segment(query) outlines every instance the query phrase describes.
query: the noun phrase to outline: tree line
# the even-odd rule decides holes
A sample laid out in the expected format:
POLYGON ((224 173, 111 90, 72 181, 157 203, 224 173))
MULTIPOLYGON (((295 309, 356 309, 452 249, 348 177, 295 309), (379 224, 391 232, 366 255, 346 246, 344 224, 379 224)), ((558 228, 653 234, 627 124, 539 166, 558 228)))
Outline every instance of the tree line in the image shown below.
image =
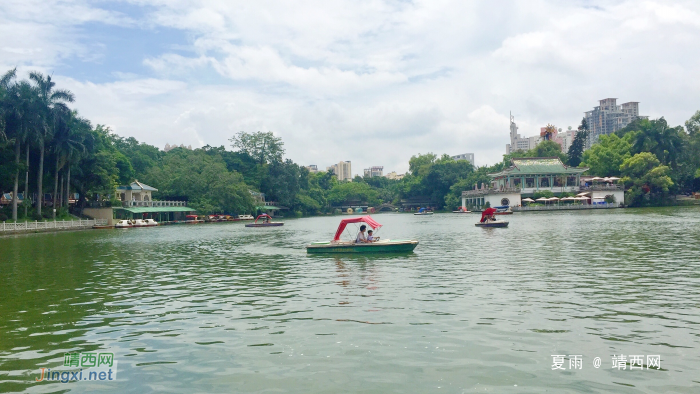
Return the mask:
POLYGON ((351 181, 339 181, 331 171, 313 172, 284 157, 284 142, 271 132, 240 132, 230 139, 230 146, 206 146, 192 150, 180 147, 165 152, 154 146, 116 135, 105 125, 94 125, 69 106, 76 99, 70 91, 57 88, 51 77, 37 72, 29 73, 28 79, 18 79, 16 70, 10 70, 0 78, 0 190, 12 193, 12 202, 0 211, 0 218, 39 220, 66 216, 73 193, 78 193, 77 207, 85 206, 89 201, 110 199, 117 205, 116 186, 128 184, 135 179, 157 188, 154 198, 165 200, 183 200, 202 214, 226 213, 233 214, 255 212, 258 193, 264 193, 267 199, 287 208, 293 215, 309 215, 332 212, 342 205, 365 205, 398 204, 403 200, 429 201, 436 208, 454 209, 461 205, 461 192, 491 182, 488 174, 504 170, 515 157, 558 157, 567 165, 591 167, 588 173, 599 176, 619 176, 628 188, 628 205, 655 205, 667 203, 671 195, 691 192, 700 189, 700 110, 682 126, 670 127, 663 118, 654 120, 638 119, 611 135, 603 136, 587 150, 588 128, 584 119, 567 154, 554 141, 543 141, 530 151, 513 152, 494 165, 475 168, 467 161, 429 153, 413 155, 409 161, 409 170, 401 180, 394 180, 382 177, 356 177, 351 181), (52 195, 51 207, 44 207, 44 193, 52 195), (27 197, 37 195, 35 200, 17 198, 20 193, 27 197))

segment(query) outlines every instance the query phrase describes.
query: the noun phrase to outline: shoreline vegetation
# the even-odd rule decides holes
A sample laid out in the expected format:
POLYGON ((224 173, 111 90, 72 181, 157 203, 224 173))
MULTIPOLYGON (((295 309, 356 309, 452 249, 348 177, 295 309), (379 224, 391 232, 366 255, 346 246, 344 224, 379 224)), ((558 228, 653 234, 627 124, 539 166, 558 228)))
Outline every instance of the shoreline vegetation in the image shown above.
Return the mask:
POLYGON ((68 106, 76 100, 70 91, 57 88, 51 77, 32 71, 27 79, 19 79, 15 69, 0 76, 0 191, 12 194, 12 202, 0 207, 0 221, 27 221, 58 220, 74 218, 69 211, 71 206, 84 207, 95 201, 110 201, 114 207, 120 204, 115 195, 115 186, 128 184, 136 179, 159 189, 153 195, 155 200, 184 200, 201 215, 220 214, 246 214, 255 212, 256 203, 253 193, 265 193, 266 200, 287 208, 285 216, 302 216, 337 213, 338 207, 345 205, 396 206, 403 201, 428 201, 430 206, 449 212, 461 206, 461 192, 492 181, 488 174, 503 170, 515 157, 557 157, 570 166, 588 167, 591 175, 620 177, 626 188, 626 207, 692 204, 675 198, 700 191, 700 110, 682 126, 670 127, 663 117, 654 120, 638 119, 611 135, 603 136, 589 149, 584 151, 588 130, 584 119, 568 155, 554 142, 546 140, 530 151, 520 151, 504 156, 502 161, 493 165, 474 168, 469 162, 431 153, 413 155, 409 161, 409 171, 400 181, 381 177, 356 177, 351 181, 339 181, 330 171, 314 173, 285 157, 284 142, 271 132, 240 132, 230 138, 231 146, 206 146, 195 149, 177 147, 166 152, 154 146, 114 134, 104 125, 94 125, 68 106), (24 196, 36 196, 35 201, 29 202, 24 196), (76 192, 78 201, 71 201, 76 192))

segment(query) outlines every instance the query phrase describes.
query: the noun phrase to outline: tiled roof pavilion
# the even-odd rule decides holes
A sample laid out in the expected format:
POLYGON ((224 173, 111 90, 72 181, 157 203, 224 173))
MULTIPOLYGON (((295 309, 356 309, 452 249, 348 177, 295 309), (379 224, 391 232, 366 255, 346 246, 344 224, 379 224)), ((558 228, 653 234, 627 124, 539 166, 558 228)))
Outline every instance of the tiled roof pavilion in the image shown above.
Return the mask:
POLYGON ((564 165, 558 157, 541 157, 537 158, 516 158, 512 159, 512 165, 502 171, 497 173, 489 174, 491 177, 496 178, 512 176, 551 174, 572 174, 581 174, 589 169, 585 167, 571 167, 564 165))
POLYGON ((137 180, 136 180, 127 186, 118 186, 117 189, 120 190, 126 190, 141 191, 139 190, 148 191, 157 191, 159 190, 148 185, 142 183, 137 180))
POLYGON ((515 188, 521 193, 528 194, 543 190, 549 190, 553 192, 575 192, 579 187, 581 174, 589 169, 582 167, 571 167, 564 165, 558 157, 537 157, 535 158, 513 158, 511 166, 497 173, 488 174, 493 178, 491 187, 499 190, 515 188))

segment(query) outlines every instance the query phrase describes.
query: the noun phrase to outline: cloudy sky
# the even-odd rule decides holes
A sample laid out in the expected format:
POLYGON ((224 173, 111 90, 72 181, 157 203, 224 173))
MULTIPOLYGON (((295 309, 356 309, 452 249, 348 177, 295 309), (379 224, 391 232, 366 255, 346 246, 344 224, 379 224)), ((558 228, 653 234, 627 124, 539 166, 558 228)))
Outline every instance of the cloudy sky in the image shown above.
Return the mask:
POLYGON ((386 171, 406 172, 410 156, 419 153, 475 153, 477 165, 491 164, 500 159, 508 142, 509 112, 513 113, 523 135, 534 135, 548 122, 564 128, 577 126, 586 110, 592 109, 600 98, 615 97, 621 102, 639 101, 642 115, 663 116, 673 125, 681 124, 700 108, 700 1, 694 1, 418 1, 330 1, 130 0, 120 1, 2 0, 0 4, 0 68, 51 72, 60 86, 71 90, 78 96, 74 107, 93 122, 108 125, 119 135, 130 136, 162 148, 167 142, 194 146, 229 144, 228 139, 238 131, 272 131, 284 140, 288 158, 303 165, 315 164, 323 168, 341 160, 352 160, 354 174, 371 165, 383 165, 386 171))

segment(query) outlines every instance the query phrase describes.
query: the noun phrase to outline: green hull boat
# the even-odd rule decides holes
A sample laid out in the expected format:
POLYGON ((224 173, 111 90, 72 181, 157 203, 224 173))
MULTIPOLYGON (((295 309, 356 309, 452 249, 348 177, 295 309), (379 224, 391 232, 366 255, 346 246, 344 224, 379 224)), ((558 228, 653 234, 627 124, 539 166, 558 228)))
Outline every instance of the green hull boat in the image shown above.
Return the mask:
POLYGON ((412 252, 419 243, 415 240, 382 240, 377 242, 367 243, 339 242, 316 242, 307 246, 307 253, 331 253, 335 254, 340 253, 385 253, 412 252))

